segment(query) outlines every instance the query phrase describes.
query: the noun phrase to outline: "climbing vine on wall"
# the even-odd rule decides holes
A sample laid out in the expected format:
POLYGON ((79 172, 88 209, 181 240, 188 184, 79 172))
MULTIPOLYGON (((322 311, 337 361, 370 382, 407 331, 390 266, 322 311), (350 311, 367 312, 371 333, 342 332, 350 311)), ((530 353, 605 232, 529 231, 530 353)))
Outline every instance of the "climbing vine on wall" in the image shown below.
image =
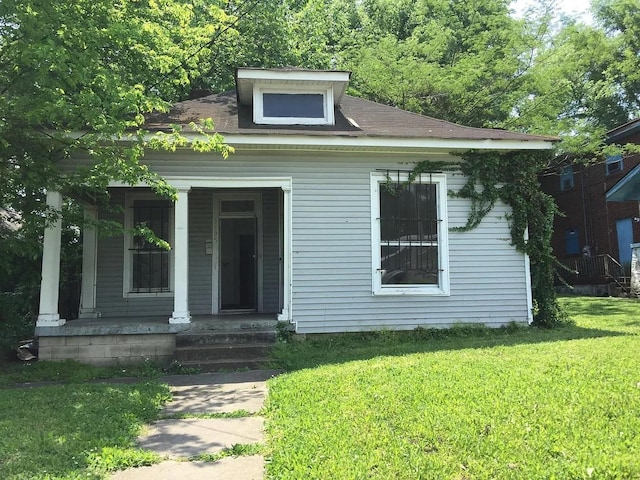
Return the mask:
MULTIPOLYGON (((527 254, 530 259, 534 305, 534 324, 551 328, 563 319, 554 288, 554 280, 556 261, 553 255, 551 242, 554 218, 558 210, 552 197, 542 192, 538 179, 538 173, 548 166, 552 158, 552 153, 547 151, 487 152, 470 151, 462 156, 463 162, 455 164, 439 165, 438 169, 458 169, 467 177, 467 182, 454 196, 471 200, 471 206, 466 225, 457 229, 459 231, 468 231, 478 226, 482 220, 499 200, 511 207, 511 212, 508 217, 512 245, 519 251, 527 254)), ((414 174, 432 170, 435 166, 426 162, 421 162, 415 167, 414 174)))

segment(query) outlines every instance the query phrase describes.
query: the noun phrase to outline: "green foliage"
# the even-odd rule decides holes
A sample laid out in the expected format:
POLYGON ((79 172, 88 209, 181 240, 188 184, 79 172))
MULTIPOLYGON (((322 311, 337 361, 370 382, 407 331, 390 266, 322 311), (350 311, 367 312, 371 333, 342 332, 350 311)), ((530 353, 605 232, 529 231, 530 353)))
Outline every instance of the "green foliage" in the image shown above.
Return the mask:
POLYGON ((144 465, 159 461, 158 456, 134 449, 135 441, 143 425, 156 419, 161 406, 170 398, 168 387, 155 384, 109 385, 76 385, 5 389, 0 390, 0 403, 5 407, 0 410, 0 435, 3 440, 0 444, 0 477, 9 480, 25 479, 80 478, 105 478, 108 471, 135 465, 144 465))
POLYGON ((156 463, 160 463, 163 459, 161 456, 153 452, 133 448, 113 447, 103 447, 98 451, 92 452, 87 457, 88 470, 95 472, 110 472, 132 468, 152 465, 156 463))
POLYGON ((282 479, 367 478, 389 479, 441 478, 508 479, 587 478, 620 479, 640 476, 640 446, 636 433, 640 427, 640 383, 635 367, 640 359, 637 346, 640 327, 637 318, 638 301, 615 299, 562 299, 578 325, 551 330, 524 328, 479 338, 473 335, 423 341, 423 350, 396 350, 354 338, 338 348, 309 344, 299 349, 302 357, 312 349, 318 356, 315 369, 308 360, 298 365, 308 367, 270 379, 267 403, 267 434, 271 460, 267 467, 269 476, 282 479))
POLYGON ((230 448, 225 448, 221 451, 217 453, 204 453, 189 458, 189 461, 216 462, 226 457, 250 456, 255 455, 263 455, 265 448, 260 444, 233 444, 230 448))
POLYGON ((491 152, 470 152, 464 155, 459 167, 467 178, 467 183, 454 195, 471 200, 471 208, 467 223, 461 230, 465 231, 476 227, 491 210, 497 201, 501 201, 512 208, 508 218, 511 235, 511 242, 519 251, 528 255, 530 260, 534 303, 534 323, 540 326, 551 327, 563 320, 562 313, 557 302, 554 286, 556 261, 551 244, 554 218, 559 212, 553 198, 541 191, 537 174, 551 162, 552 153, 545 151, 520 151, 507 153, 491 152))

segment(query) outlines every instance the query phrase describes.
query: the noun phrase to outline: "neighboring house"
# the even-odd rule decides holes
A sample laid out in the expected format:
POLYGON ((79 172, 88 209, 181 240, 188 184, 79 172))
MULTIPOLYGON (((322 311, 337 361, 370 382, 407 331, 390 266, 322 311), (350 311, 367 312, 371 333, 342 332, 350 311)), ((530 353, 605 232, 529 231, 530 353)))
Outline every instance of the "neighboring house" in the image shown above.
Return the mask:
MULTIPOLYGON (((640 241, 640 214, 637 201, 607 201, 607 192, 615 188, 621 179, 640 164, 640 155, 606 157, 604 162, 588 166, 574 164, 565 167, 558 175, 546 176, 541 179, 543 190, 552 195, 564 216, 555 218, 553 242, 554 253, 561 263, 580 273, 573 275, 563 273, 570 284, 604 285, 609 282, 623 282, 623 278, 628 276, 631 260, 631 244, 640 241)), ((615 128, 607 133, 607 142, 617 144, 640 143, 640 119, 615 128)))
MULTIPOLYGON (((288 323, 300 334, 450 326, 460 322, 501 326, 510 322, 527 323, 533 318, 528 258, 512 246, 504 205, 498 204, 476 229, 464 233, 451 230, 466 223, 470 202, 447 194, 462 187, 466 178, 455 172, 423 174, 408 186, 405 182, 414 164, 421 161, 459 161, 459 154, 473 149, 506 151, 551 149, 554 138, 498 130, 465 127, 346 95, 349 72, 242 68, 237 70, 237 90, 178 103, 168 114, 152 116, 145 126, 152 132, 169 130, 170 126, 211 117, 217 130, 236 151, 228 160, 187 149, 176 152, 147 151, 143 161, 178 190, 176 203, 154 196, 148 188, 111 185, 111 201, 125 207, 122 215, 109 215, 88 204, 85 214, 120 221, 129 228, 142 221, 173 246, 169 253, 131 236, 98 239, 92 230, 85 231, 80 319, 67 322, 59 317, 57 303, 60 226, 52 224, 45 232, 41 302, 36 331, 40 341, 40 358, 71 357, 100 364, 142 356, 167 359, 174 349, 176 332, 265 318, 288 323)), ((52 208, 61 208, 61 193, 49 192, 47 199, 52 208)), ((70 169, 88 161, 78 158, 66 163, 70 169)))

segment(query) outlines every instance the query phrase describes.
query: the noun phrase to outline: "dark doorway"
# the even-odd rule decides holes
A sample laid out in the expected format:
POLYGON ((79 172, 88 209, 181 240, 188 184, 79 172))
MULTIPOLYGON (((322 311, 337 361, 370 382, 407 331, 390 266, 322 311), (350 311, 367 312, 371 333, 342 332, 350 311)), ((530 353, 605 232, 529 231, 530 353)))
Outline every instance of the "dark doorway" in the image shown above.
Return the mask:
POLYGON ((256 217, 243 217, 241 218, 220 218, 220 306, 221 310, 257 310, 257 291, 256 232, 256 217))

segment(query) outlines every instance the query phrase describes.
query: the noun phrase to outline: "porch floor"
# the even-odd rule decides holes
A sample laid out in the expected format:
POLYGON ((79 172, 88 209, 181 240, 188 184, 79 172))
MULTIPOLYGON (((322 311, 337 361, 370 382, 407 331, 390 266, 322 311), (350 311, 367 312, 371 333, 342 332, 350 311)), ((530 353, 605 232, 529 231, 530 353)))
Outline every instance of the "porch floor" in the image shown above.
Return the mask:
POLYGON ((205 315, 192 315, 191 323, 179 324, 170 324, 168 320, 169 316, 117 317, 107 317, 69 320, 64 325, 57 327, 36 327, 35 336, 67 336, 161 334, 186 332, 250 330, 275 329, 277 325, 277 314, 266 314, 244 313, 242 314, 205 315))

